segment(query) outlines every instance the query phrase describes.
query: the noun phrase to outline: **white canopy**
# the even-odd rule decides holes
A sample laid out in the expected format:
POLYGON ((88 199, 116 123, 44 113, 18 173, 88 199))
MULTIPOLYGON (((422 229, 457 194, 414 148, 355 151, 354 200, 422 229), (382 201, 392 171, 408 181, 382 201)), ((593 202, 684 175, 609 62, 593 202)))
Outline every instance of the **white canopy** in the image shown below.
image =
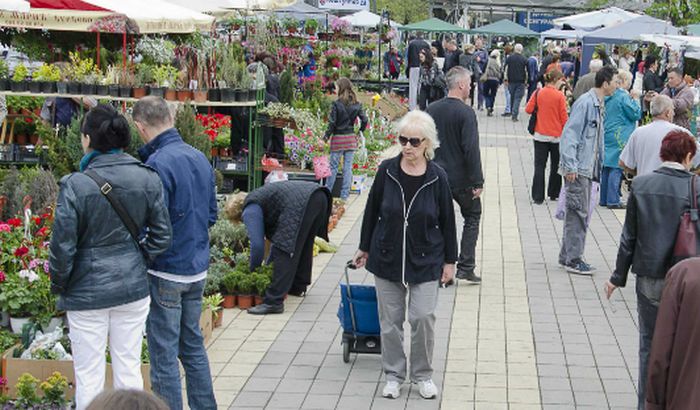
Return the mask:
POLYGON ((137 24, 140 33, 186 33, 201 30, 210 30, 214 22, 213 17, 161 0, 81 0, 87 3, 124 15, 137 24))
POLYGON ((259 10, 273 10, 289 6, 295 3, 297 0, 227 0, 227 3, 229 3, 228 9, 236 9, 259 10))
POLYGON ((655 43, 658 47, 663 47, 667 46, 675 50, 685 50, 685 56, 691 58, 700 59, 700 37, 692 36, 673 35, 661 34, 641 34, 639 38, 643 41, 655 43))
POLYGON ((541 39, 561 39, 565 40, 572 39, 579 40, 587 33, 582 30, 565 30, 556 28, 552 28, 541 33, 541 39))
MULTIPOLYGON (((341 18, 347 21, 354 27, 370 28, 378 26, 380 24, 381 18, 380 16, 374 13, 370 12, 366 10, 362 10, 355 13, 341 18)), ((389 20, 392 27, 399 27, 400 25, 394 21, 389 20)))
POLYGON ((189 0, 165 0, 169 3, 195 11, 201 13, 205 13, 218 14, 225 13, 235 5, 234 1, 226 0, 199 0, 195 1, 189 0))
POLYGON ((605 27, 613 26, 640 16, 639 14, 632 13, 616 7, 612 7, 604 9, 558 18, 553 20, 555 27, 561 28, 565 25, 575 29, 589 31, 605 27))
POLYGON ((29 11, 30 7, 30 3, 26 1, 22 0, 0 0, 0 10, 12 11, 21 12, 25 12, 29 11))

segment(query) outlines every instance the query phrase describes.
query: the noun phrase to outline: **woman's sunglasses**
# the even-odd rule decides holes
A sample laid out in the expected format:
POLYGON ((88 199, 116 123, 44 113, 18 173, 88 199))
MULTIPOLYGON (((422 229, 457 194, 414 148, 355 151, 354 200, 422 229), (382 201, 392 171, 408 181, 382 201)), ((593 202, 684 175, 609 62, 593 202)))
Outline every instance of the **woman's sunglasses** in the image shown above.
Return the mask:
POLYGON ((416 148, 420 146, 424 140, 424 138, 410 138, 403 136, 399 136, 399 141, 400 145, 405 146, 406 146, 409 142, 412 147, 416 147, 416 148))

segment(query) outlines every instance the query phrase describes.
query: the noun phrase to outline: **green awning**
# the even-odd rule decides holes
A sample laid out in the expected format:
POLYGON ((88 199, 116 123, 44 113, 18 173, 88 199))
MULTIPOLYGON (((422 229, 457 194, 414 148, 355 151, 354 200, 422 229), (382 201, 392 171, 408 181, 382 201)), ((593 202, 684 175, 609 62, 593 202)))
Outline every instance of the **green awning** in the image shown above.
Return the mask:
POLYGON ((687 26, 687 29, 688 35, 696 36, 700 36, 700 24, 691 24, 687 26))
POLYGON ((438 32, 465 32, 469 31, 461 27, 457 26, 436 18, 430 18, 430 19, 400 27, 399 30, 406 31, 438 32))
POLYGON ((477 28, 468 31, 472 34, 488 34, 508 36, 518 37, 529 36, 539 37, 540 34, 516 23, 506 19, 505 19, 477 28))

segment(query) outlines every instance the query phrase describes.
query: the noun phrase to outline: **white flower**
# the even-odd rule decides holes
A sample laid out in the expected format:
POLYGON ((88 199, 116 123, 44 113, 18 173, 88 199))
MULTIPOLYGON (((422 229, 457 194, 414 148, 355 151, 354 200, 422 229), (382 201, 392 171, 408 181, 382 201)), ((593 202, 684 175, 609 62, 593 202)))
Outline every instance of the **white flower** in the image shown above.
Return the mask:
POLYGON ((19 273, 19 277, 22 278, 27 279, 29 283, 32 283, 38 279, 39 279, 39 275, 35 272, 32 270, 21 270, 19 273))

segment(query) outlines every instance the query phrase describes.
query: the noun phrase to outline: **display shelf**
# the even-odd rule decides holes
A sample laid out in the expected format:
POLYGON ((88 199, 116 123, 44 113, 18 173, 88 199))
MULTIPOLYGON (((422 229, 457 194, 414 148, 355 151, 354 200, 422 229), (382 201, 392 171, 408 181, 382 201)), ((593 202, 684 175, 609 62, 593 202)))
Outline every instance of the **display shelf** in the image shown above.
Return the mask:
MULTIPOLYGON (((97 100, 106 99, 114 101, 129 102, 135 102, 139 100, 138 98, 128 97, 116 97, 108 95, 97 95, 75 94, 43 93, 19 92, 6 91, 0 91, 0 95, 8 95, 20 97, 33 97, 48 98, 52 97, 63 98, 80 98, 87 97, 97 99, 97 100)), ((256 101, 239 102, 219 102, 213 101, 197 102, 193 100, 188 100, 191 105, 197 106, 220 107, 255 107, 257 103, 256 101)))

